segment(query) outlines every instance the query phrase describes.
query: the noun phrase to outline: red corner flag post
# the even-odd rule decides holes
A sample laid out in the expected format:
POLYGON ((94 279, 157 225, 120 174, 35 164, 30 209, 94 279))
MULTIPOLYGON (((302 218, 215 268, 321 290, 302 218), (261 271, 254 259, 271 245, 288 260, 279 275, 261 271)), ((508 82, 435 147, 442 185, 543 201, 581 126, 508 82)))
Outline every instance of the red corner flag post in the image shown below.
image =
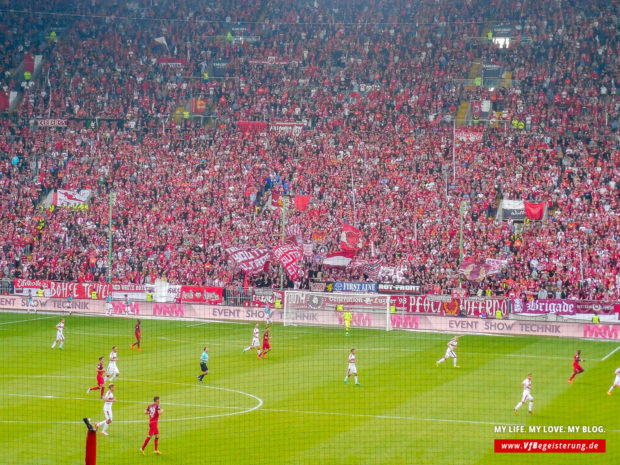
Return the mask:
POLYGON ((96 429, 91 423, 89 418, 84 418, 83 420, 86 425, 88 429, 86 440, 85 461, 85 465, 96 465, 96 450, 97 440, 96 429))

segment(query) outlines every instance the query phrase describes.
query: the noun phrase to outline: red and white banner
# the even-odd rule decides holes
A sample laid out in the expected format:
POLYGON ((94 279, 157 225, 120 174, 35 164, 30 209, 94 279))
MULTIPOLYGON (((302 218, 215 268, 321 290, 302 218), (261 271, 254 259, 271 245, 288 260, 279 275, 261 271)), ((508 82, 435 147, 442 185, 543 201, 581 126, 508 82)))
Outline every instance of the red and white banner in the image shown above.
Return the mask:
POLYGON ((199 286, 181 286, 181 294, 180 296, 181 302, 206 303, 213 305, 221 303, 223 299, 223 288, 219 287, 199 286))
POLYGON ((337 252, 329 253, 323 260, 323 264, 325 267, 340 268, 344 268, 348 267, 352 260, 355 254, 355 251, 339 251, 337 252))
POLYGON ((267 267, 271 257, 271 253, 268 249, 252 248, 228 247, 226 250, 230 257, 243 271, 249 275, 254 275, 262 273, 267 267))
POLYGON ((282 305, 284 305, 285 297, 285 293, 284 291, 268 289, 255 289, 252 295, 252 306, 259 306, 270 305, 273 309, 276 300, 280 300, 282 305))
POLYGON ((467 142, 481 142, 483 138, 483 132, 465 129, 456 129, 454 133, 456 140, 467 142))
POLYGON ((298 137, 302 135, 305 126, 301 123, 272 122, 271 122, 269 125, 269 132, 298 137))
POLYGON ((476 262, 472 260, 465 260, 459 267, 458 273, 464 276, 467 280, 471 281, 480 282, 489 276, 499 273, 502 270, 493 264, 489 264, 485 262, 476 262))
POLYGON ((242 132, 259 133, 267 133, 268 126, 267 122, 263 121, 237 121, 237 129, 242 132))
POLYGON ((285 269, 289 277, 294 281, 298 281, 303 275, 303 270, 300 270, 298 265, 303 255, 303 251, 300 247, 288 244, 284 244, 274 248, 273 253, 276 258, 285 269))
POLYGON ((357 251, 362 249, 363 245, 363 233, 358 229, 348 224, 343 224, 340 237, 340 249, 343 251, 357 251))
POLYGON ((58 189, 55 192, 53 198, 53 205, 60 207, 72 207, 86 204, 92 195, 92 191, 88 189, 84 189, 80 191, 58 189))
POLYGON ((526 217, 531 219, 538 220, 542 219, 544 215, 546 206, 546 202, 534 203, 529 202, 524 200, 525 213, 526 217))
POLYGON ((611 315, 615 313, 620 314, 620 303, 596 301, 585 301, 554 299, 536 299, 525 301, 522 299, 512 299, 512 312, 516 314, 548 314, 550 313, 560 315, 592 314, 597 313, 601 315, 611 315))
POLYGON ((251 59, 250 58, 249 63, 255 65, 286 65, 292 62, 288 59, 278 58, 274 56, 268 56, 267 58, 261 59, 251 59))
POLYGON ((77 283, 79 282, 59 282, 44 280, 15 279, 14 284, 15 294, 20 295, 31 295, 36 296, 39 289, 43 289, 45 297, 54 298, 67 298, 70 296, 74 299, 90 299, 94 290, 97 295, 97 299, 103 299, 107 298, 111 290, 111 285, 107 283, 91 282, 77 283))
POLYGON ((168 66, 170 67, 181 68, 185 67, 187 65, 187 61, 183 58, 167 57, 163 57, 165 58, 158 58, 157 61, 158 64, 168 66))
POLYGON ((37 121, 37 125, 40 127, 67 127, 68 123, 68 120, 63 118, 39 118, 35 121, 37 121))
MULTIPOLYGON (((121 300, 127 298, 131 301, 135 301, 138 300, 142 301, 146 301, 146 295, 148 291, 149 286, 145 285, 129 284, 115 284, 113 283, 111 287, 111 293, 112 299, 117 300, 121 300)), ((149 288, 153 288, 152 284, 149 288)))
POLYGON ((301 246, 303 243, 301 225, 294 223, 286 226, 286 242, 301 246))
POLYGON ((481 106, 482 102, 479 100, 475 100, 470 102, 472 116, 476 119, 480 118, 481 114, 481 106))
POLYGON ((496 298, 479 298, 475 297, 463 298, 456 298, 446 295, 404 295, 404 296, 391 296, 391 305, 394 305, 398 311, 409 313, 429 313, 447 316, 455 316, 465 312, 470 317, 479 317, 483 315, 491 316, 495 317, 499 309, 505 318, 509 313, 509 303, 508 299, 496 298))
POLYGON ((349 265, 350 268, 360 268, 362 272, 366 274, 371 280, 378 280, 379 276, 383 263, 381 259, 374 259, 370 260, 364 259, 353 259, 349 265))

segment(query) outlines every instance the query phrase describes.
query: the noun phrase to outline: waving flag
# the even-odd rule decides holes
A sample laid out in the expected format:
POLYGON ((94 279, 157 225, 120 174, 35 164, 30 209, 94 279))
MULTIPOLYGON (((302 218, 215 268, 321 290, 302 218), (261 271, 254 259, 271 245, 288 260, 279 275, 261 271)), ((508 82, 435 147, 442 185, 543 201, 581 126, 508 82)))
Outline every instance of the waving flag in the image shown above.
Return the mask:
POLYGON ((356 228, 348 224, 343 224, 340 239, 340 247, 342 251, 357 251, 362 249, 363 245, 363 233, 356 228))
POLYGON ((270 259, 271 253, 268 249, 232 247, 228 247, 226 250, 232 260, 248 275, 254 275, 262 273, 265 269, 270 259))
POLYGON ((299 267, 299 262, 303 256, 303 252, 301 248, 297 246, 289 244, 284 244, 274 248, 273 253, 279 262, 285 269, 289 277, 294 281, 298 281, 303 275, 303 271, 299 267))
POLYGON ((346 268, 350 264, 355 253, 354 251, 340 251, 336 252, 330 253, 323 259, 323 264, 325 267, 340 268, 346 268))
POLYGON ((538 220, 542 219, 544 215, 546 204, 546 202, 534 203, 529 202, 524 200, 525 215, 526 213, 527 218, 538 220))
POLYGON ((288 224, 285 231, 286 235, 286 242, 295 244, 301 246, 303 242, 301 226, 298 224, 288 224))

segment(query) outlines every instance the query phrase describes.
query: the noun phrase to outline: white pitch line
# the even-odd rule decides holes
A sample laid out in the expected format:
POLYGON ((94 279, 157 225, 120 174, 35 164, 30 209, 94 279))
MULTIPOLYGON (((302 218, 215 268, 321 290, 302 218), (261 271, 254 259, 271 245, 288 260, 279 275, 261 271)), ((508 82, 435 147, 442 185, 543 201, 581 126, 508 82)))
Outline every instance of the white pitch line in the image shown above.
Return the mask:
POLYGON ((620 350, 620 346, 617 347, 601 359, 601 361, 604 361, 612 355, 619 350, 620 350))
MULTIPOLYGON (((0 395, 19 397, 50 399, 91 401, 103 403, 102 399, 93 397, 89 398, 75 397, 68 397, 49 395, 19 394, 21 393, 4 393, 0 392, 0 395)), ((170 402, 165 402, 165 405, 191 407, 204 408, 211 408, 235 410, 245 410, 247 407, 226 406, 195 404, 174 403, 170 402)), ((149 403, 143 400, 140 401, 136 400, 120 400, 116 399, 115 403, 147 404, 149 403)))
POLYGON ((54 318, 58 317, 55 315, 54 316, 50 316, 39 318, 35 318, 20 320, 11 321, 7 322, 0 323, 0 325, 5 325, 18 323, 25 322, 32 322, 32 321, 48 319, 54 318))

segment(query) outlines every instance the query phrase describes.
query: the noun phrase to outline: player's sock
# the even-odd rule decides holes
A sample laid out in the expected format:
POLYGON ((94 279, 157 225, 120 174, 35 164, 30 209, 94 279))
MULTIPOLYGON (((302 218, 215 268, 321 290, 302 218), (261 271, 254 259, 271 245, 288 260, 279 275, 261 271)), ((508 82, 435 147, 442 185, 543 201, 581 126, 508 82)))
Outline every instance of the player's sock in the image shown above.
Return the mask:
POLYGON ((104 396, 104 387, 103 385, 100 389, 100 395, 102 399, 104 396))
POLYGON ((358 384, 358 378, 356 374, 355 379, 355 383, 358 384))
POLYGON ((65 342, 61 342, 59 346, 59 348, 61 348, 62 350, 64 343, 65 342))
POLYGON ((345 384, 348 380, 349 376, 347 375, 344 380, 345 384))
POLYGON ((439 364, 443 363, 445 360, 445 358, 443 358, 439 360, 435 363, 439 364))
POLYGON ((515 409, 515 411, 519 410, 519 409, 523 404, 523 402, 519 402, 515 407, 514 411, 515 409))
POLYGON ((456 367, 457 365, 457 359, 455 356, 453 359, 453 366, 456 367))
POLYGON ((154 448, 157 452, 158 448, 158 439, 159 438, 155 437, 154 442, 154 448))
POLYGON ((532 412, 533 408, 533 402, 530 402, 529 405, 529 411, 532 412))
POLYGON ((575 378, 576 374, 575 370, 571 376, 570 375, 569 382, 570 382, 575 378))
POLYGON ((103 432, 106 433, 109 426, 109 424, 106 420, 106 422, 104 422, 103 428, 103 432))
POLYGON ((51 347, 53 349, 54 349, 56 345, 56 340, 51 347))
POLYGON ((251 346, 249 347, 247 347, 244 349, 243 350, 244 353, 248 351, 249 349, 250 351, 251 346))
POLYGON ((261 351, 260 349, 257 349, 257 353, 260 357, 261 351))
POLYGON ((149 442, 151 438, 151 436, 147 436, 143 444, 142 449, 143 450, 145 449, 149 442))

